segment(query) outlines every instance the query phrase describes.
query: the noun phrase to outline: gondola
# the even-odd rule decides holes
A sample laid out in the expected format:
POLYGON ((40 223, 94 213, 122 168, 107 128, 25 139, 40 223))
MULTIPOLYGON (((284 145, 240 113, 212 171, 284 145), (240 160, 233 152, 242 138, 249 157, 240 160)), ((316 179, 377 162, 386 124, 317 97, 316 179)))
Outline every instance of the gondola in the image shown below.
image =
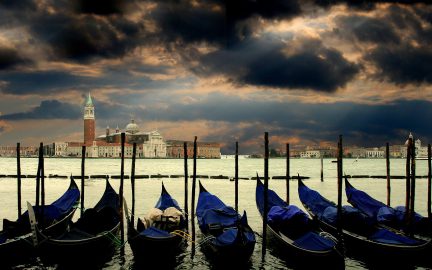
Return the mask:
MULTIPOLYGON (((324 265, 332 265, 336 268, 342 268, 344 264, 344 260, 342 255, 337 248, 337 242, 335 238, 329 234, 322 231, 305 212, 294 205, 289 205, 278 196, 273 190, 268 189, 267 233, 276 246, 275 250, 286 259, 297 265, 301 265, 310 267, 324 265)), ((258 210, 262 217, 264 210, 264 185, 257 176, 256 197, 256 202, 258 210)))
MULTIPOLYGON (((32 235, 28 211, 26 211, 15 221, 3 220, 3 229, 0 233, 0 261, 3 263, 13 263, 25 260, 35 255, 35 251, 32 240, 32 235)), ((57 236, 65 232, 75 212, 78 202, 79 204, 80 192, 73 178, 71 178, 69 187, 62 196, 52 203, 43 207, 35 207, 34 210, 36 212, 40 219, 43 219, 43 226, 42 230, 44 234, 53 237, 57 236), (44 216, 41 218, 42 212, 44 216)))
MULTIPOLYGON (((411 238, 387 229, 376 225, 376 222, 355 208, 345 205, 342 211, 342 220, 343 228, 342 232, 347 250, 350 254, 357 255, 361 254, 366 257, 380 259, 384 256, 393 260, 409 259, 415 257, 428 249, 430 245, 427 241, 411 238)), ((309 188, 300 180, 298 182, 298 189, 299 197, 304 207, 314 219, 318 221, 323 230, 337 236, 337 207, 335 203, 325 198, 318 192, 309 188)))
POLYGON ((144 262, 150 260, 155 263, 159 257, 159 262, 167 263, 175 261, 175 256, 186 246, 184 241, 187 228, 187 222, 181 209, 176 200, 171 197, 162 182, 162 189, 160 197, 154 208, 150 213, 156 213, 150 218, 138 218, 136 226, 132 223, 126 203, 124 203, 128 227, 128 241, 133 252, 135 260, 144 262))
POLYGON ((399 230, 412 232, 420 236, 426 237, 430 239, 432 236, 432 224, 431 220, 416 213, 414 213, 413 221, 411 226, 409 229, 405 216, 406 210, 405 206, 399 206, 395 208, 390 207, 383 203, 373 198, 366 193, 353 187, 351 183, 345 178, 345 189, 348 201, 348 202, 368 216, 368 217, 385 226, 399 230))
POLYGON ((28 203, 29 214, 33 233, 34 243, 38 248, 42 259, 55 263, 65 263, 72 264, 84 262, 89 264, 102 261, 112 256, 115 250, 120 221, 119 209, 120 205, 118 195, 107 180, 105 190, 101 198, 94 208, 86 209, 82 216, 78 219, 76 223, 71 224, 68 231, 57 237, 50 237, 38 228, 38 224, 31 205, 28 203))
POLYGON ((216 196, 207 191, 200 181, 199 186, 199 195, 196 212, 199 227, 203 236, 200 243, 202 252, 211 260, 219 264, 229 263, 231 266, 235 264, 247 264, 249 261, 254 249, 256 241, 254 233, 248 224, 246 212, 241 216, 231 207, 226 205, 216 196))

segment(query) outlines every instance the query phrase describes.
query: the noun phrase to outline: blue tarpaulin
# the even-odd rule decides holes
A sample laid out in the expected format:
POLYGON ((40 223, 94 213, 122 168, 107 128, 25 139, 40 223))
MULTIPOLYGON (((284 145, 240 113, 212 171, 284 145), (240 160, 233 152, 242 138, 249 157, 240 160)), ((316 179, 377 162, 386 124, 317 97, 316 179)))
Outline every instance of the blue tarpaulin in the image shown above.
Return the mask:
POLYGON ((167 231, 163 230, 154 227, 150 227, 140 232, 140 235, 143 235, 149 237, 160 238, 164 238, 172 236, 167 231))
POLYGON ((328 211, 332 211, 330 207, 335 207, 336 205, 332 202, 323 197, 322 195, 314 190, 310 189, 305 185, 303 184, 299 184, 298 189, 299 196, 301 201, 306 205, 307 205, 311 212, 319 218, 322 218, 322 214, 323 215, 325 210, 328 209, 328 211))
POLYGON ((299 247, 310 250, 319 251, 323 251, 328 250, 334 247, 336 243, 329 239, 323 237, 314 232, 309 232, 300 237, 299 239, 295 240, 293 244, 299 247))
POLYGON ((370 237, 370 239, 375 241, 389 244, 404 245, 414 245, 419 244, 419 242, 411 238, 398 234, 397 234, 386 229, 380 229, 370 237))
POLYGON ((307 224, 309 220, 309 216, 295 205, 289 205, 285 207, 277 206, 273 206, 270 210, 268 214, 268 223, 278 227, 283 226, 287 226, 295 222, 297 226, 301 224, 307 224))
POLYGON ((170 207, 174 207, 179 210, 181 211, 181 209, 179 206, 177 201, 170 196, 170 194, 163 192, 160 197, 157 203, 156 204, 155 208, 157 208, 163 211, 170 207))

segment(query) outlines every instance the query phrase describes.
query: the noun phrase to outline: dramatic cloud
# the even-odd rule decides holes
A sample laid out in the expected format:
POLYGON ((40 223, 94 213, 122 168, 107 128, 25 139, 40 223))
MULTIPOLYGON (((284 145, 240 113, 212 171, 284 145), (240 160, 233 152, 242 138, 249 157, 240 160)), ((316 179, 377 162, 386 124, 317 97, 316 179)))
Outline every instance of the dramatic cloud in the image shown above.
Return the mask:
POLYGON ((395 48, 380 47, 370 53, 367 57, 368 60, 375 62, 379 69, 378 73, 380 77, 383 77, 397 84, 405 85, 411 83, 419 84, 424 83, 432 84, 432 48, 428 47, 415 47, 407 45, 395 48))
POLYGON ((358 40, 362 42, 383 43, 399 43, 400 39, 395 31, 393 26, 387 21, 381 18, 373 18, 366 16, 353 15, 355 16, 342 16, 337 18, 338 26, 338 33, 342 33, 345 35, 352 35, 358 40))
POLYGON ((18 65, 23 64, 27 62, 28 61, 24 59, 19 55, 18 51, 12 48, 5 48, 0 47, 0 71, 9 69, 13 68, 18 65))
POLYGON ((288 42, 285 44, 277 40, 268 39, 262 38, 261 40, 253 39, 245 41, 229 50, 220 50, 201 56, 199 65, 193 69, 199 74, 209 75, 216 74, 222 74, 228 77, 235 83, 281 88, 291 88, 310 89, 319 91, 332 92, 346 85, 360 70, 360 66, 345 59, 339 51, 331 48, 327 48, 317 40, 304 40, 298 44, 288 42))
POLYGON ((17 120, 40 119, 77 119, 82 117, 82 107, 78 106, 68 103, 64 103, 57 100, 46 100, 41 102, 41 104, 27 112, 8 114, 0 116, 0 119, 5 120, 17 120))

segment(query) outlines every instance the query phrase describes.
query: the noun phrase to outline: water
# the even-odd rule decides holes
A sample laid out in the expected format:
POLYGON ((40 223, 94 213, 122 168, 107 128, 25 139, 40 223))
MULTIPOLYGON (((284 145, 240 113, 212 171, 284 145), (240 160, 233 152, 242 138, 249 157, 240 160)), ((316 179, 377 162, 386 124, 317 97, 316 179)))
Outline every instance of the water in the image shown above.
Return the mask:
MULTIPOLYGON (((326 197, 333 201, 337 201, 336 163, 331 163, 330 159, 324 159, 324 182, 320 182, 320 159, 291 159, 291 175, 298 174, 311 177, 306 183, 310 187, 322 193, 326 197)), ((136 216, 144 216, 150 208, 154 206, 159 197, 162 179, 137 179, 136 184, 136 216)), ((239 185, 239 211, 246 210, 251 227, 258 232, 262 233, 262 221, 256 208, 255 201, 255 181, 247 180, 240 180, 239 185)), ((183 174, 183 160, 177 159, 139 159, 136 164, 136 174, 162 174, 166 175, 183 174)), ((17 216, 17 206, 16 179, 8 178, 0 178, 0 217, 15 220, 17 216)), ((343 170, 346 174, 355 175, 385 175, 385 159, 363 159, 356 161, 352 159, 345 159, 343 170)), ((209 160, 203 159, 197 161, 197 175, 224 175, 232 177, 234 173, 234 159, 209 160)), ((45 162, 45 174, 72 175, 79 175, 81 160, 76 159, 47 158, 45 162)), ((120 175, 120 159, 86 159, 86 175, 104 174, 115 175, 120 175)), ((218 196, 228 205, 234 205, 234 182, 226 180, 201 179, 208 191, 218 196)), ((286 263, 268 251, 265 263, 261 261, 261 240, 258 236, 253 257, 249 269, 288 269, 286 263)), ((386 202, 386 179, 366 179, 350 179, 354 186, 367 192, 372 196, 386 202)), ((190 258, 190 246, 183 255, 179 256, 177 269, 211 269, 212 267, 198 248, 194 259, 190 258)), ((62 195, 69 185, 69 180, 61 179, 47 178, 45 183, 46 193, 46 202, 50 203, 62 195)), ((85 202, 85 207, 91 207, 98 201, 104 190, 105 186, 105 181, 91 179, 86 181, 85 202)), ((263 176, 263 159, 239 159, 239 177, 252 177, 258 174, 263 176)), ((101 269, 141 269, 139 265, 135 265, 131 251, 127 243, 124 260, 117 255, 110 261, 101 269)), ((172 196, 177 199, 180 205, 184 205, 184 181, 182 177, 177 179, 163 179, 164 184, 172 196)), ((417 180, 416 193, 416 211, 426 216, 427 179, 423 178, 417 180)), ((403 205, 405 201, 405 180, 396 180, 392 181, 392 206, 403 205)), ((26 201, 35 204, 35 179, 24 179, 22 183, 22 200, 24 208, 26 201)), ((270 176, 285 175, 285 159, 270 159, 269 164, 270 176)), ((0 174, 16 174, 16 160, 12 158, 0 158, 0 174)), ((21 160, 22 166, 22 174, 36 174, 37 166, 37 158, 26 158, 21 160)), ((405 175, 405 161, 401 159, 391 159, 391 175, 405 175)), ((284 180, 271 180, 269 187, 277 192, 283 199, 286 195, 284 180)), ((346 258, 346 269, 367 269, 367 265, 358 259, 346 258)), ((17 266, 18 269, 28 268, 37 269, 55 269, 55 266, 47 266, 38 261, 29 265, 17 266)), ((291 203, 301 206, 297 193, 297 182, 291 181, 291 203)), ((418 160, 416 164, 416 175, 427 175, 427 161, 418 160)), ((130 180, 125 179, 125 197, 130 204, 131 197, 130 180)), ((130 174, 131 160, 125 160, 125 174, 130 174)), ((112 186, 118 190, 120 180, 110 179, 112 186)), ((189 174, 192 174, 192 161, 189 160, 189 174)), ((189 189, 189 199, 192 194, 189 189)), ((200 235, 199 229, 197 235, 198 239, 200 235)), ((79 216, 78 211, 74 219, 79 216)), ((191 188, 191 179, 188 184, 191 188)))

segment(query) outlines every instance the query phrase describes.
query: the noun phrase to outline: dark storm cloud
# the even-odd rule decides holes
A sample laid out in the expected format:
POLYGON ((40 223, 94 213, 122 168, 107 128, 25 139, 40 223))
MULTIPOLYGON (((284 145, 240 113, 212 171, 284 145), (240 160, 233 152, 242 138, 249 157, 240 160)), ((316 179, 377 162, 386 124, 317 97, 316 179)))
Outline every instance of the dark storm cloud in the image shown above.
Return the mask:
POLYGON ((0 119, 5 120, 18 120, 41 119, 79 119, 82 115, 82 108, 73 104, 61 102, 57 100, 43 100, 39 106, 33 108, 29 111, 25 112, 8 114, 0 116, 0 119))
POLYGON ((123 17, 105 18, 94 16, 86 16, 82 17, 59 14, 40 18, 32 24, 31 28, 35 36, 49 44, 57 57, 61 59, 67 59, 75 61, 87 61, 96 57, 109 58, 117 58, 125 55, 139 45, 139 33, 145 28, 139 23, 134 23, 123 17))
POLYGON ((19 55, 18 51, 12 48, 4 48, 0 47, 0 70, 4 70, 11 69, 17 66, 17 65, 24 64, 29 62, 29 60, 25 59, 19 55))
POLYGON ((350 36, 352 35, 358 40, 362 42, 383 43, 400 43, 400 38, 394 30, 394 26, 386 20, 378 18, 372 18, 367 16, 355 15, 353 16, 341 16, 335 19, 338 25, 337 31, 338 34, 350 36))
POLYGON ((86 92, 96 88, 115 88, 122 89, 127 88, 136 90, 155 89, 168 89, 176 85, 180 87, 188 84, 188 81, 176 80, 153 80, 144 75, 138 76, 134 76, 131 72, 135 71, 153 73, 159 72, 163 74, 168 68, 160 65, 156 68, 143 66, 135 68, 131 63, 130 70, 122 68, 111 68, 104 70, 103 74, 97 77, 80 76, 72 74, 66 71, 51 71, 29 72, 19 72, 17 71, 5 73, 0 73, 0 80, 6 84, 0 84, 0 92, 18 95, 50 93, 59 93, 63 91, 68 91, 72 89, 80 90, 86 92))
POLYGON ((252 30, 250 24, 241 22, 249 19, 255 16, 267 19, 285 19, 293 17, 301 13, 300 5, 297 0, 283 1, 285 0, 239 0, 235 1, 223 0, 214 0, 198 1, 199 5, 194 1, 188 0, 168 1, 156 1, 158 8, 151 15, 155 22, 161 29, 162 34, 161 38, 170 42, 174 41, 189 42, 203 42, 216 43, 225 46, 235 44, 242 37, 248 36, 252 30))
POLYGON ((127 3, 127 0, 75 0, 75 7, 77 12, 82 13, 88 13, 102 15, 106 15, 122 13, 127 3))
POLYGON ((192 69, 197 73, 206 75, 211 74, 223 74, 228 77, 235 83, 281 88, 291 88, 310 89, 319 91, 332 92, 346 85, 360 71, 360 66, 345 59, 340 52, 334 49, 324 47, 318 40, 305 40, 299 44, 283 43, 270 37, 269 38, 253 39, 245 41, 230 49, 217 51, 201 56, 199 66, 192 69), (298 47, 294 53, 288 55, 284 50, 288 49, 292 46, 298 47))
POLYGON ((405 85, 410 83, 417 84, 425 83, 432 84, 432 48, 428 47, 415 47, 408 45, 398 47, 394 48, 381 46, 371 52, 367 57, 368 60, 374 62, 379 70, 377 75, 381 78, 385 78, 393 83, 405 85))
POLYGON ((427 101, 407 101, 401 100, 385 105, 371 105, 346 102, 326 104, 308 104, 296 102, 277 102, 253 100, 244 100, 239 98, 226 96, 218 94, 213 94, 206 99, 193 104, 171 104, 164 110, 155 111, 150 109, 134 115, 141 116, 148 120, 187 121, 203 120, 228 122, 232 124, 232 129, 226 137, 238 136, 244 141, 261 136, 265 128, 273 135, 290 136, 298 136, 303 139, 318 142, 322 140, 335 141, 339 133, 345 135, 347 144, 355 144, 369 146, 375 146, 387 141, 400 144, 401 132, 405 137, 410 130, 423 140, 432 136, 432 127, 429 123, 429 117, 432 113, 432 103, 427 101), (238 123, 252 123, 244 128, 238 123), (411 115, 416 115, 415 119, 411 115))

